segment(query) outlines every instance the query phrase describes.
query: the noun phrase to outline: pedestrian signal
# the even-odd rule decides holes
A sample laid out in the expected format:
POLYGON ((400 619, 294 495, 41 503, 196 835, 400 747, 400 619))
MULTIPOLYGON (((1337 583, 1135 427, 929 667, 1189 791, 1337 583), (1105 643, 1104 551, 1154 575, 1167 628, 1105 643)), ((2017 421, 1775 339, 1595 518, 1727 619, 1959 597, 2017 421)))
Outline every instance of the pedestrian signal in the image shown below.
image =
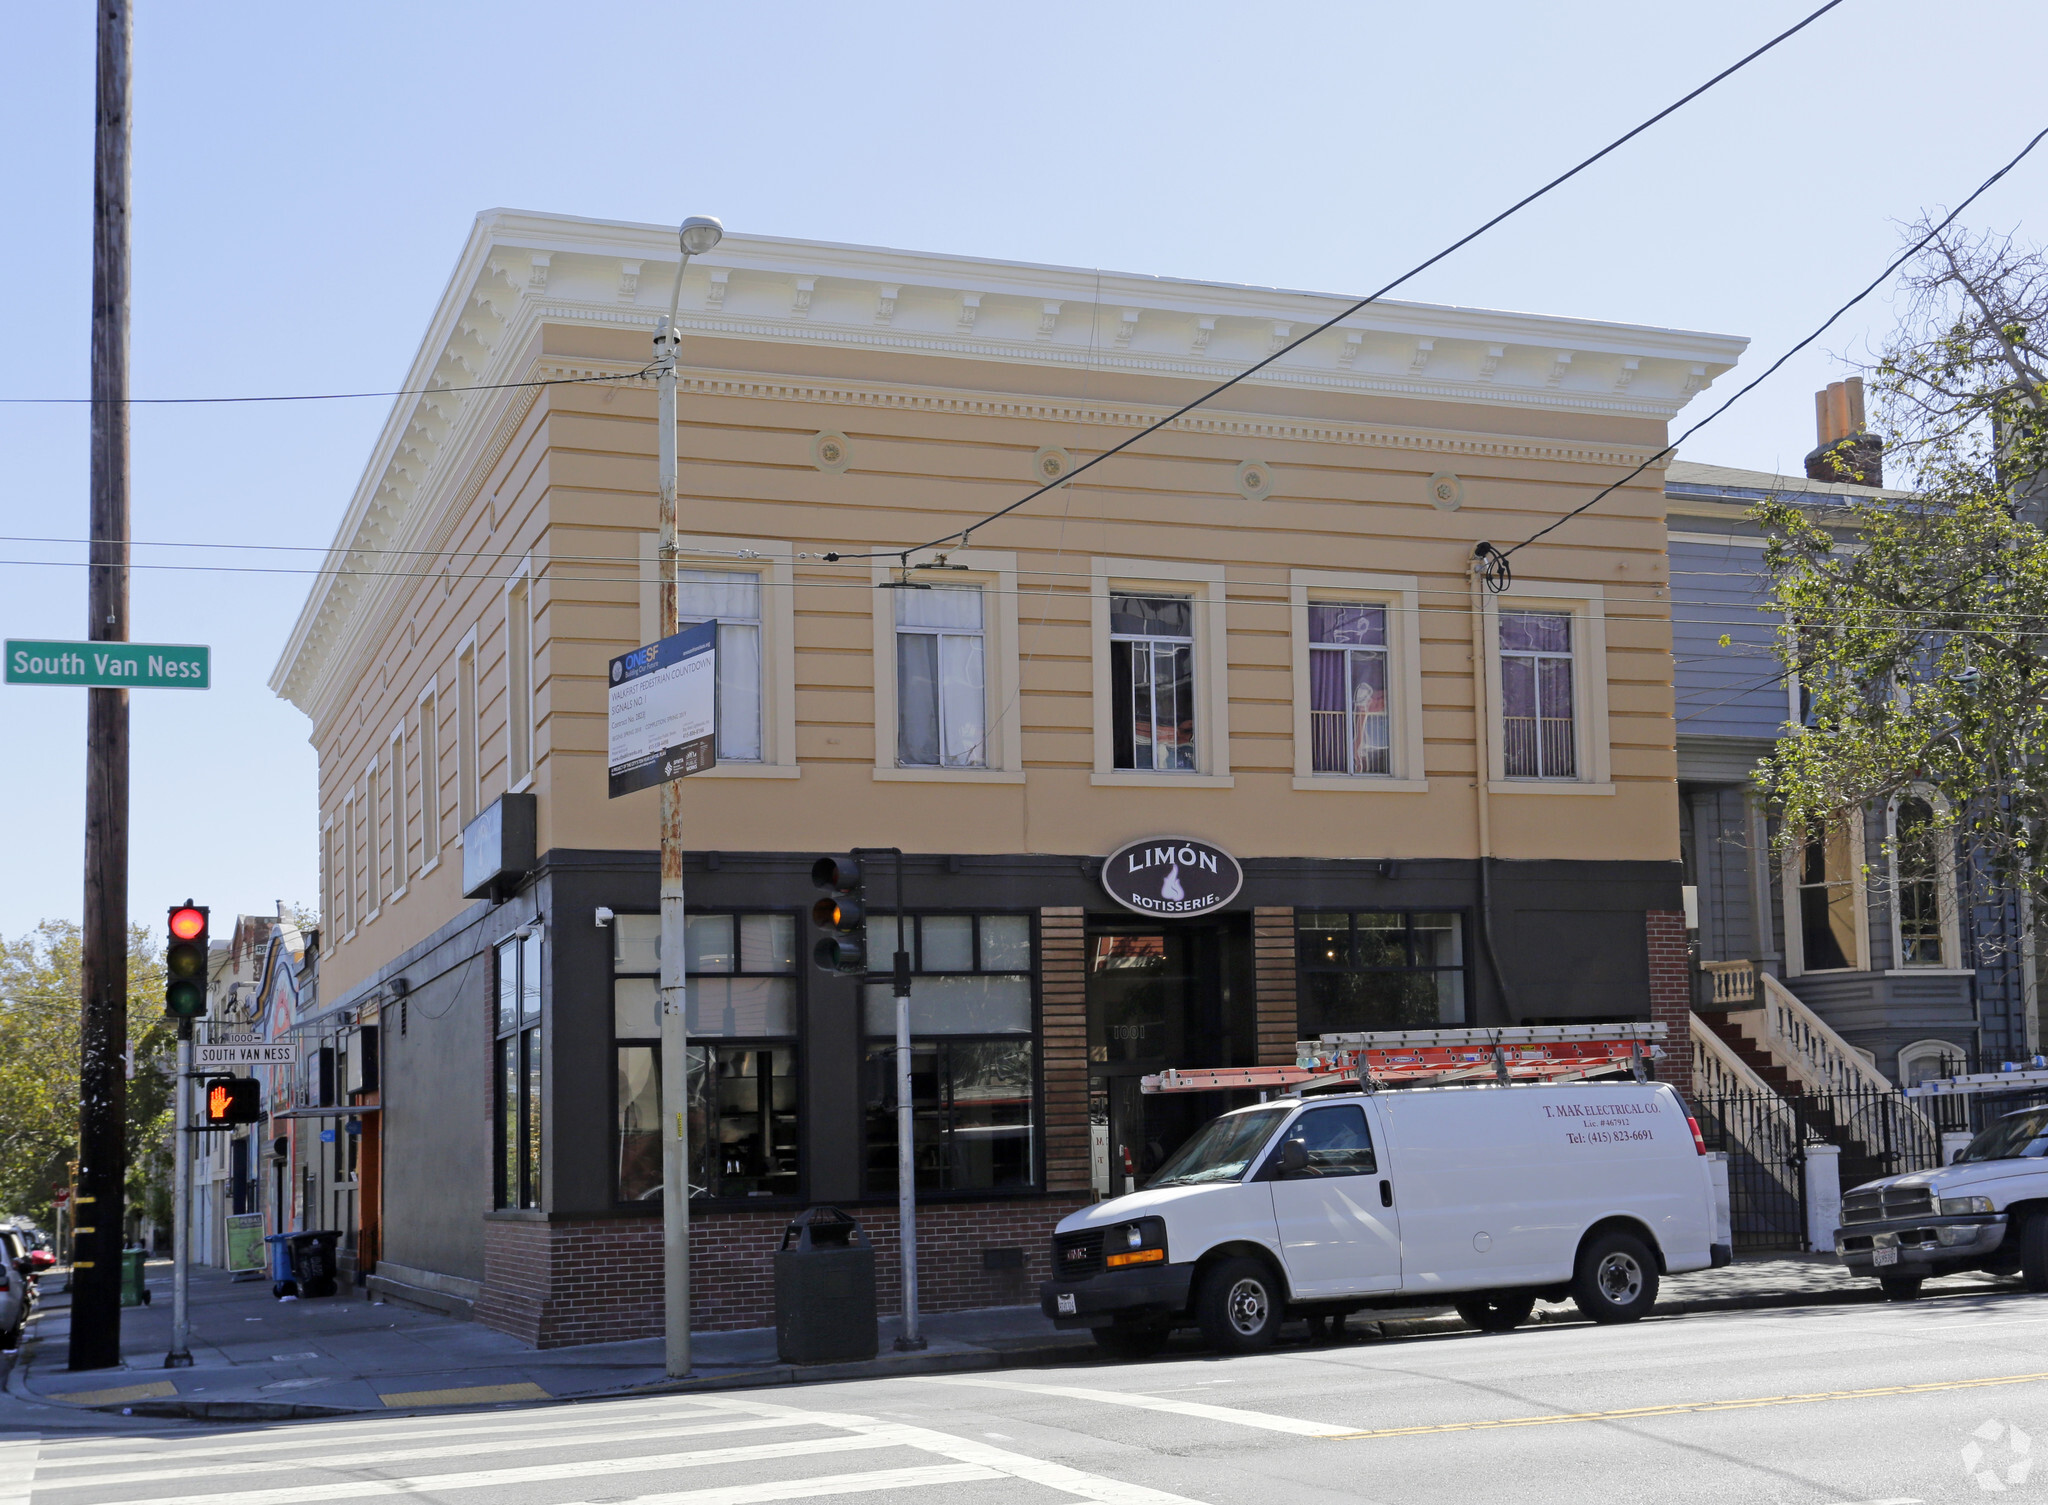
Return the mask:
POLYGON ((219 1077, 208 1079, 204 1085, 204 1126, 211 1128, 257 1123, 262 1117, 259 1082, 253 1078, 219 1077))
POLYGON ((202 1017, 206 1011, 206 969, 208 942, 209 909, 188 902, 170 909, 167 926, 169 937, 165 955, 166 986, 165 1009, 173 1018, 188 1019, 202 1017))

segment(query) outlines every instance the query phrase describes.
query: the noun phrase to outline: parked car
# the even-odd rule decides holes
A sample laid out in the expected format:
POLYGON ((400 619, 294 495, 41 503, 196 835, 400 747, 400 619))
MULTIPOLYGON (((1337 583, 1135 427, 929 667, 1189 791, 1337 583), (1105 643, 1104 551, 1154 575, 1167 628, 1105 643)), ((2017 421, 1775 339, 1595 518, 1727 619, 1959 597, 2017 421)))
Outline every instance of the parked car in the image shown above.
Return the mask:
POLYGON ((1670 1086, 1627 1082, 1417 1088, 1290 1099, 1234 1110, 1199 1129, 1142 1190, 1083 1209, 1060 1222, 1053 1239, 1053 1279, 1041 1289, 1042 1310, 1060 1327, 1090 1327, 1101 1346, 1126 1357, 1156 1351, 1174 1328, 1193 1324, 1216 1348, 1243 1353, 1270 1345, 1285 1317, 1338 1318, 1364 1309, 1448 1304, 1482 1331, 1506 1331, 1529 1317, 1536 1299, 1572 1299, 1596 1323, 1629 1322, 1651 1311, 1662 1275, 1729 1263, 1732 1250, 1714 1243, 1714 1188, 1699 1131, 1670 1086))
POLYGON ((11 1247, 6 1241, 9 1230, 0 1230, 0 1350, 11 1351, 18 1349, 31 1304, 33 1286, 24 1261, 18 1267, 11 1255, 11 1247))
POLYGON ((38 1276, 41 1272, 34 1259, 33 1230, 18 1226, 0 1227, 0 1261, 17 1275, 24 1289, 25 1313, 32 1312, 38 1298, 38 1276))
POLYGON ((2029 1291, 2048 1291, 2048 1106, 2010 1112, 1990 1123, 1946 1168, 1878 1179, 1852 1188, 1843 1198, 1842 1225, 1835 1233, 1836 1257, 1851 1270, 1877 1278, 1888 1299, 1914 1300, 1926 1278, 1970 1270, 2022 1276, 2029 1291))

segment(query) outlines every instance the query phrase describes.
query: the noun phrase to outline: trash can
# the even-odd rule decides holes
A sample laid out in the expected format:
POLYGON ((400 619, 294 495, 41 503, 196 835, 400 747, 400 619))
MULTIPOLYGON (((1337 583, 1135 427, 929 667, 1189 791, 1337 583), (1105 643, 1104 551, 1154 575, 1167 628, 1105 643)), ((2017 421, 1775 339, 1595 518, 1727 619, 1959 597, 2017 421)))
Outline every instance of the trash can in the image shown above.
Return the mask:
POLYGON ((310 1298, 332 1296, 338 1289, 335 1252, 341 1234, 331 1229, 296 1233, 288 1236, 292 1273, 301 1296, 310 1298))
POLYGON ((121 1250, 120 1306, 127 1307, 150 1304, 151 1294, 145 1285, 144 1272, 147 1250, 140 1246, 121 1250))
POLYGON ((789 1224, 774 1260, 777 1348, 782 1362, 805 1365, 873 1359, 878 1353, 874 1249, 854 1218, 832 1206, 808 1209, 789 1224))
POLYGON ((270 1258, 270 1270, 274 1297, 281 1299, 297 1297, 298 1287, 293 1275, 289 1242, 292 1235, 279 1233, 265 1236, 264 1241, 268 1247, 270 1258))

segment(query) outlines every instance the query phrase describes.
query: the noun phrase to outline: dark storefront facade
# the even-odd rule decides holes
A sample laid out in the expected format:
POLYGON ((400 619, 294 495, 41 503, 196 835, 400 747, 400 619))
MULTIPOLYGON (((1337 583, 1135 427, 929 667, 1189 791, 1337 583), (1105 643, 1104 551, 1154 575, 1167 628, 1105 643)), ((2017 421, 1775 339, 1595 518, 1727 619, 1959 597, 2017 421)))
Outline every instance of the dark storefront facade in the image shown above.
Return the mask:
MULTIPOLYGON (((1205 1119, 1247 1099, 1231 1094, 1145 1095, 1141 1078, 1164 1069, 1291 1062, 1298 1040, 1326 1031, 1644 1018, 1653 990, 1646 918, 1678 909, 1675 863, 1498 863, 1493 882, 1497 932, 1542 928, 1548 953, 1516 945, 1505 998, 1482 954, 1474 864, 1252 860, 1230 905, 1195 919, 1159 919, 1119 907, 1102 888, 1099 857, 911 856, 907 862, 922 1301, 929 1311, 1023 1302, 1043 1277, 1050 1229, 1074 1207, 1137 1186, 1205 1119)), ((405 977, 402 1009, 385 1008, 386 1230, 377 1286, 396 1297, 456 1305, 537 1344, 599 1341, 657 1333, 660 1322, 659 1040, 655 1014, 657 869, 653 854, 555 851, 502 903, 480 903, 370 986, 405 977), (461 1227, 444 1189, 462 1181, 490 1186, 492 1205, 461 1227), (420 1284, 410 1275, 467 1266, 478 1275, 420 1284), (474 1094, 449 1087, 486 1080, 482 1121, 474 1094)), ((687 865, 695 1323, 706 1330, 772 1321, 771 1252, 795 1212, 824 1203, 852 1210, 876 1240, 884 1311, 896 1307, 894 1019, 888 989, 822 972, 808 962, 811 854, 695 854, 687 865)), ((878 951, 891 949, 893 914, 870 922, 878 951)))

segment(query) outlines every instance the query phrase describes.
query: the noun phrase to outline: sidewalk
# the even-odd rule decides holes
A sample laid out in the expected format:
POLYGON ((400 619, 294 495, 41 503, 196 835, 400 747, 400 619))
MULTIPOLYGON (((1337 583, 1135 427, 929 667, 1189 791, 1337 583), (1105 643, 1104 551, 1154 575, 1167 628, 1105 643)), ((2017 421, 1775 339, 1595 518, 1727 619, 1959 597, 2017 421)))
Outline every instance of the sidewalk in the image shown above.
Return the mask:
MULTIPOLYGON (((197 1269, 191 1281, 192 1367, 166 1370, 171 1300, 169 1263, 153 1262, 147 1269, 153 1304, 123 1311, 123 1367, 74 1375, 65 1368, 70 1299, 50 1284, 4 1387, 17 1400, 72 1412, 230 1420, 282 1419, 728 1388, 1095 1360, 1098 1352, 1086 1332, 1056 1332, 1033 1306, 930 1315, 923 1324, 929 1347, 913 1354, 893 1350, 896 1322, 886 1319, 876 1360, 796 1369, 778 1362, 772 1328, 697 1335, 694 1378, 671 1382, 664 1373, 660 1339, 538 1350, 479 1324, 345 1295, 315 1300, 275 1301, 266 1281, 231 1282, 221 1271, 197 1269)), ((1656 1313, 1661 1317, 1802 1306, 1878 1303, 1882 1298, 1875 1281, 1855 1278, 1825 1255, 1757 1259, 1665 1280, 1656 1313)), ((1456 1316, 1417 1313, 1378 1321, 1361 1312, 1348 1325, 1352 1342, 1465 1332, 1456 1316)), ((1965 1274, 1927 1283, 1922 1298, 1981 1296, 2021 1289, 2018 1283, 1965 1274)), ((1539 1324, 1582 1321, 1570 1303, 1538 1305, 1539 1324)))

